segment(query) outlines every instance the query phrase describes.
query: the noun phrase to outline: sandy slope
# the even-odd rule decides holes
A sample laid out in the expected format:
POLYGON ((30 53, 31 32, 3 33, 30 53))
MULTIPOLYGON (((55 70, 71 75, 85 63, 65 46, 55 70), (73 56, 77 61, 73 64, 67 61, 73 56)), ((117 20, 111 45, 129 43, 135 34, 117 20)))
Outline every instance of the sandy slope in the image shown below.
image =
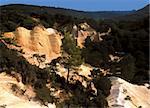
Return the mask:
MULTIPOLYGON (((1 73, 0 76, 0 108, 4 106, 7 108, 48 108, 48 107, 44 106, 41 106, 38 102, 30 101, 26 98, 22 96, 14 96, 16 95, 12 92, 11 88, 12 84, 15 84, 21 88, 24 88, 24 85, 20 83, 17 82, 16 79, 9 76, 4 73, 1 73)), ((50 104, 49 103, 49 108, 55 108, 56 108, 54 104, 50 104)))
POLYGON ((114 77, 112 77, 110 78, 112 82, 111 93, 109 97, 108 96, 108 101, 110 108, 139 108, 141 106, 143 108, 150 108, 150 89, 146 88, 148 87, 142 86, 131 84, 124 80, 120 78, 114 77), (127 99, 126 101, 127 96, 131 98, 129 99, 127 99))

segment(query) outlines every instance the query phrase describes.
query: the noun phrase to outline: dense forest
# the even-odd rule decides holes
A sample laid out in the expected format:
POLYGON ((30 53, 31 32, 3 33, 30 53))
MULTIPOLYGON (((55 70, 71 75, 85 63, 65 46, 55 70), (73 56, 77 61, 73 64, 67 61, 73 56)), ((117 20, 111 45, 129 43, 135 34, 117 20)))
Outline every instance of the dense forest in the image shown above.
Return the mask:
MULTIPOLYGON (((92 71, 92 80, 98 92, 96 97, 92 91, 82 86, 81 82, 76 82, 75 84, 71 84, 66 81, 65 78, 61 77, 55 73, 56 69, 56 63, 62 60, 64 65, 68 68, 68 73, 71 66, 78 66, 84 62, 89 64, 95 67, 101 68, 106 70, 109 69, 113 76, 118 76, 132 83, 141 84, 148 82, 149 60, 149 15, 148 11, 149 5, 141 10, 129 12, 126 12, 120 16, 115 14, 108 16, 107 14, 107 19, 100 18, 96 20, 85 16, 82 12, 76 12, 81 14, 76 17, 68 14, 55 13, 57 14, 49 14, 48 7, 40 7, 28 6, 33 9, 26 10, 27 6, 23 8, 19 6, 18 7, 11 5, 13 6, 0 6, 1 10, 0 31, 1 35, 5 32, 14 31, 17 27, 22 26, 26 28, 31 29, 36 25, 41 24, 47 27, 51 27, 56 29, 62 33, 65 37, 63 40, 63 50, 72 57, 70 59, 61 57, 52 61, 49 68, 40 69, 36 66, 30 64, 21 56, 15 50, 9 49, 1 41, 0 46, 0 72, 7 71, 8 74, 11 74, 11 70, 21 74, 24 84, 29 84, 33 86, 37 95, 37 99, 40 99, 45 105, 45 102, 55 102, 58 106, 65 105, 70 105, 89 106, 93 106, 105 108, 104 106, 107 106, 107 102, 105 98, 109 95, 111 84, 108 78, 110 75, 103 76, 100 70, 96 70, 96 69, 92 71), (86 22, 94 29, 98 32, 106 32, 110 27, 113 31, 106 37, 102 37, 104 41, 91 41, 88 37, 83 45, 86 46, 82 49, 76 47, 76 42, 69 35, 71 34, 72 28, 75 23, 77 25, 83 22, 86 22), (60 103, 58 99, 56 99, 50 95, 46 95, 50 92, 46 86, 48 80, 50 80, 51 84, 57 88, 64 89, 66 93, 71 92, 74 96, 69 100, 67 100, 62 103, 60 103), (109 53, 124 58, 119 61, 110 62, 109 53), (121 72, 121 75, 116 73, 121 72), (92 100, 89 98, 92 97, 92 100), (39 12, 36 11, 39 10, 39 12), (100 74, 100 76, 97 75, 100 74)), ((10 40, 3 39, 6 43, 13 44, 10 40)))

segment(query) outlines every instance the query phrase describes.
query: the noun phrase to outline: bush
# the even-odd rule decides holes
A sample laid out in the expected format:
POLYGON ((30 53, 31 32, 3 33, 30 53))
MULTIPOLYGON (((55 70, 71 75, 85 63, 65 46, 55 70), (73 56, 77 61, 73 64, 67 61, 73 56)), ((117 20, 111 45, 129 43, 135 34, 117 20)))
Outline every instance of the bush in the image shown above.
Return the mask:
POLYGON ((46 102, 52 103, 53 102, 53 98, 50 94, 50 92, 48 88, 44 87, 43 88, 39 88, 35 90, 37 95, 36 96, 37 98, 41 100, 41 101, 45 103, 46 102))
POLYGON ((101 90, 104 95, 107 96, 110 94, 111 85, 111 81, 106 77, 98 77, 94 79, 93 78, 93 82, 97 90, 101 90))
POLYGON ((134 57, 130 54, 126 55, 121 61, 121 77, 129 81, 133 81, 131 80, 133 79, 135 74, 136 74, 135 60, 134 57))

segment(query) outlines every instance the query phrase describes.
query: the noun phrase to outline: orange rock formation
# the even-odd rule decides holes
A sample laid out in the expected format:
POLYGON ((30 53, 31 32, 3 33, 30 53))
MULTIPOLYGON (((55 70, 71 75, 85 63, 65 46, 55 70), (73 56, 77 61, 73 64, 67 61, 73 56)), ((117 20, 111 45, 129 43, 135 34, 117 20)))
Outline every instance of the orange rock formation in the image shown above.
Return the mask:
POLYGON ((75 24, 73 28, 74 33, 76 31, 78 35, 77 38, 77 45, 81 48, 85 47, 84 46, 85 40, 89 35, 91 40, 92 41, 93 41, 97 42, 98 40, 98 42, 103 40, 102 37, 102 36, 106 36, 110 34, 111 30, 111 28, 108 29, 108 31, 103 33, 97 32, 91 27, 89 27, 91 26, 86 23, 82 23, 78 25, 80 26, 79 27, 80 29, 77 28, 75 24))
POLYGON ((4 36, 8 38, 14 38, 16 42, 21 48, 25 54, 22 55, 30 62, 30 63, 38 65, 37 58, 34 58, 33 55, 36 54, 41 55, 45 55, 45 61, 43 62, 49 62, 53 59, 56 58, 61 55, 61 37, 59 33, 55 30, 51 28, 49 28, 47 29, 42 26, 36 26, 32 29, 34 30, 29 30, 23 27, 18 27, 15 32, 4 33, 4 36))

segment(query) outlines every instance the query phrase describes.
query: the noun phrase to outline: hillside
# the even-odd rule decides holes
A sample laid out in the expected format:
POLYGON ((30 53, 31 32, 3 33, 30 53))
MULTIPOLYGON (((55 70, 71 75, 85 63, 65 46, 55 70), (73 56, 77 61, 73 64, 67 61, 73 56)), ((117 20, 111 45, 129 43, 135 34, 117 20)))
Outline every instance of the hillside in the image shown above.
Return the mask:
POLYGON ((131 20, 133 21, 144 18, 149 16, 148 11, 149 5, 142 9, 135 11, 107 11, 89 12, 79 11, 75 10, 59 8, 51 7, 37 6, 31 5, 15 4, 12 4, 8 5, 0 6, 1 14, 0 12, 1 19, 0 28, 1 32, 6 31, 12 31, 19 26, 22 26, 31 29, 36 25, 40 23, 46 27, 52 27, 57 25, 56 29, 57 28, 60 26, 70 23, 78 23, 86 21, 89 21, 93 23, 97 23, 100 19, 100 21, 106 20, 110 21, 110 20, 114 21, 118 21, 122 20, 124 21, 131 20))
POLYGON ((60 14, 65 15, 66 15, 79 18, 86 18, 101 19, 110 19, 115 16, 120 16, 128 14, 134 12, 132 11, 97 11, 95 12, 81 11, 69 9, 59 8, 52 7, 40 6, 29 5, 17 4, 10 4, 12 5, 7 5, 1 6, 2 12, 4 9, 4 11, 8 9, 10 10, 14 10, 16 9, 27 14, 34 13, 46 13, 50 15, 60 14))
POLYGON ((138 11, 126 12, 85 12, 59 8, 34 6, 30 5, 23 5, 16 4, 12 5, 0 6, 1 11, 0 15, 1 20, 0 27, 0 86, 0 107, 10 107, 19 108, 22 106, 42 108, 51 108, 51 106, 59 108, 67 107, 72 108, 88 107, 101 108, 149 108, 150 104, 148 100, 150 83, 149 85, 149 15, 147 15, 148 8, 146 7, 138 11), (98 20, 94 20, 97 16, 102 19, 98 20))
POLYGON ((132 21, 141 20, 142 18, 149 17, 149 13, 150 15, 149 11, 150 5, 146 5, 145 7, 134 12, 130 13, 129 14, 117 17, 115 17, 119 20, 128 21, 132 21))
MULTIPOLYGON (((28 90, 29 95, 27 94, 23 96, 22 94, 21 96, 21 90, 25 88, 28 88, 20 82, 17 81, 14 77, 10 76, 5 73, 0 73, 0 81, 1 79, 0 84, 0 107, 3 108, 5 107, 8 108, 6 107, 11 108, 34 108, 32 107, 37 108, 47 108, 46 106, 42 105, 41 106, 39 102, 29 101, 29 98, 31 98, 30 96, 32 95, 31 92, 34 92, 30 90, 30 91, 28 90), (18 91, 15 91, 19 93, 17 95, 14 93, 15 89, 15 87, 13 92, 11 88, 16 86, 18 87, 18 91)), ((53 104, 49 104, 49 106, 48 104, 49 108, 55 108, 57 107, 53 104)))

